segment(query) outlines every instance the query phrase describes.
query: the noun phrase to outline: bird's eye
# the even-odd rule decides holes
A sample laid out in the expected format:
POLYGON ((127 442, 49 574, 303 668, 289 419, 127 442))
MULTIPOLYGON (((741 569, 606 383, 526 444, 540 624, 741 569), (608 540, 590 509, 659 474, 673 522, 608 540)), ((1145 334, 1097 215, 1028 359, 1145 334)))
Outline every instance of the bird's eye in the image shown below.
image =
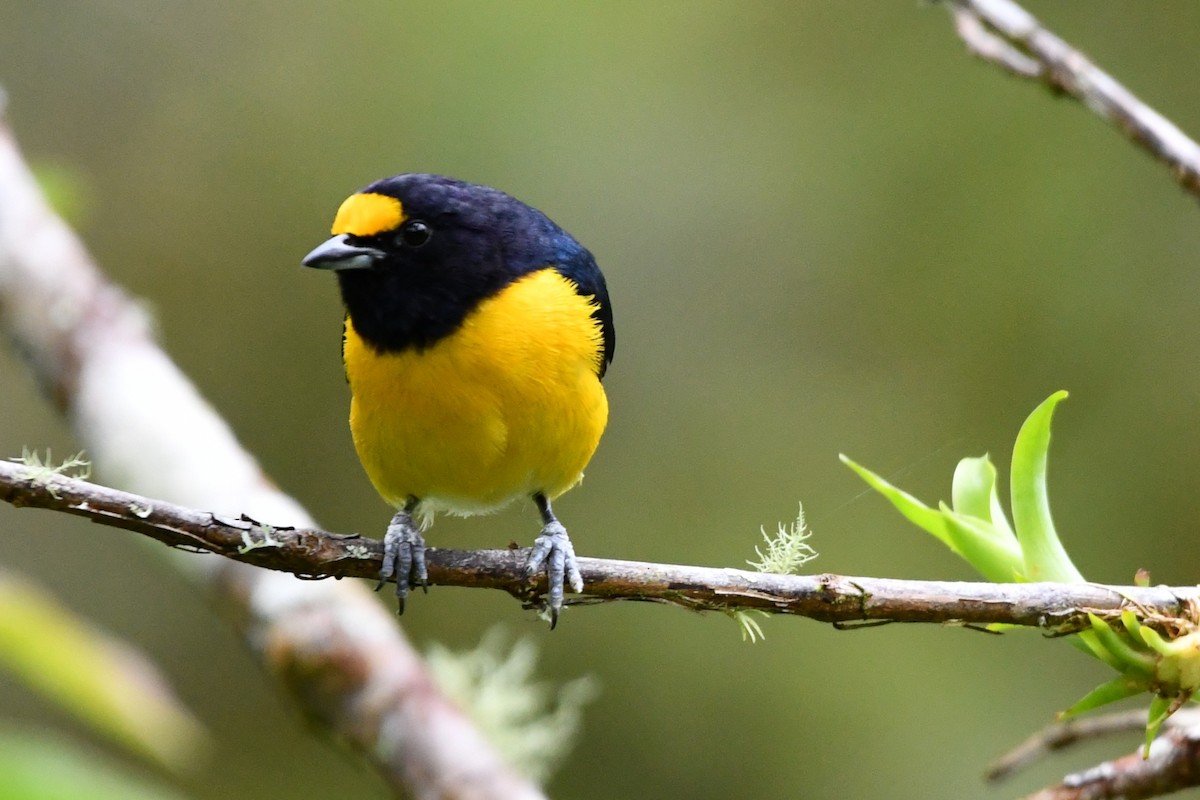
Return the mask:
POLYGON ((402 226, 397 237, 400 244, 410 248, 417 248, 427 243, 432 235, 432 230, 428 224, 420 220, 410 220, 402 226))

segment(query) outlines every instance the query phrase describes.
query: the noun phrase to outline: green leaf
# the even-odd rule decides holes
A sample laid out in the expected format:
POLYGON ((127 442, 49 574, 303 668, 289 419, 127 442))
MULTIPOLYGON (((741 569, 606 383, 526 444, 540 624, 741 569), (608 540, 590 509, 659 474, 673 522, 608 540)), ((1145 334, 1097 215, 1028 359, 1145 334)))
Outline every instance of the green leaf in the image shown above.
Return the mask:
POLYGON ((997 472, 986 455, 981 457, 961 459, 956 467, 952 483, 952 506, 955 512, 991 522, 991 514, 990 497, 996 483, 997 472))
POLYGON ((169 769, 183 769, 195 758, 203 737, 200 727, 172 695, 154 665, 128 647, 90 627, 35 585, 10 573, 0 572, 0 668, 5 668, 34 689, 122 745, 169 769))
POLYGON ((952 506, 957 513, 970 515, 988 521, 1000 536, 1016 542, 1016 537, 999 500, 997 470, 986 454, 980 457, 961 459, 956 468, 952 485, 952 506))
POLYGON ((1058 391, 1038 406, 1022 425, 1014 447, 1011 472, 1013 516, 1017 535, 1025 557, 1025 576, 1031 581, 1083 582, 1084 578, 1071 562, 1056 533, 1050 511, 1046 480, 1051 418, 1056 405, 1068 396, 1067 391, 1058 391))
POLYGON ((1155 674, 1155 658, 1148 653, 1137 649, 1120 633, 1115 630, 1103 619, 1089 612, 1088 617, 1100 648, 1095 648, 1091 651, 1112 667, 1123 674, 1142 682, 1144 689, 1155 674))
POLYGON ((1143 752, 1143 759, 1148 759, 1151 744, 1163 725, 1176 709, 1172 699, 1156 695, 1152 699, 1148 715, 1145 739, 1145 748, 1143 752))
POLYGON ((1140 638, 1144 641, 1146 645, 1165 657, 1169 657, 1178 655, 1176 649, 1167 641, 1157 631, 1152 628, 1141 626, 1139 632, 1140 638))
POLYGON ((1136 615, 1131 609, 1125 608, 1120 615, 1122 623, 1129 635, 1136 641, 1145 641, 1142 632, 1142 627, 1136 615))
POLYGON ((1021 572, 1024 566, 1021 550, 1015 538, 1007 538, 987 522, 970 516, 957 514, 943 503, 940 508, 953 549, 972 565, 986 579, 993 582, 1013 582, 1022 580, 1021 572))
POLYGON ((845 455, 840 453, 839 459, 859 475, 864 481, 887 499, 904 516, 911 522, 936 537, 957 554, 961 555, 953 542, 953 538, 946 529, 946 522, 941 512, 930 508, 916 498, 891 484, 880 476, 855 462, 845 455))
POLYGON ((1083 630, 1067 639, 1076 645, 1077 649, 1089 654, 1098 659, 1115 668, 1115 664, 1109 660, 1112 657, 1100 642, 1094 631, 1090 630, 1083 630))
POLYGON ((182 800, 182 794, 144 778, 130 774, 113 763, 57 738, 23 728, 19 730, 0 730, 0 798, 7 800, 124 800, 182 800))
POLYGON ((935 511, 911 495, 895 487, 880 476, 842 455, 841 460, 888 500, 908 519, 940 540, 955 553, 966 560, 987 579, 999 582, 1011 582, 1019 579, 1024 563, 1016 538, 996 529, 985 521, 958 514, 943 504, 935 511))
POLYGON ((1134 681, 1124 676, 1118 676, 1095 688, 1067 710, 1060 713, 1059 717, 1065 719, 1138 694, 1144 691, 1145 687, 1134 681))

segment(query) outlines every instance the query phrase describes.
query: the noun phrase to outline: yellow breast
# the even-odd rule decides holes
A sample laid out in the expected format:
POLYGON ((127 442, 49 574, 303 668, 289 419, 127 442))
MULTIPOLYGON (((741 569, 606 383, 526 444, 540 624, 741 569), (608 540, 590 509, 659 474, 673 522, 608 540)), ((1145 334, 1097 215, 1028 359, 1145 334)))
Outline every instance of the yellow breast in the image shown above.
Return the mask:
POLYGON ((386 501, 398 507, 414 496, 428 509, 467 514, 493 510, 518 497, 543 491, 551 500, 578 482, 602 435, 607 419, 607 399, 597 374, 602 352, 602 336, 589 299, 578 294, 573 284, 551 268, 521 278, 471 312, 457 331, 426 350, 379 354, 366 345, 347 320, 344 359, 352 394, 350 423, 357 452, 372 483, 386 501))

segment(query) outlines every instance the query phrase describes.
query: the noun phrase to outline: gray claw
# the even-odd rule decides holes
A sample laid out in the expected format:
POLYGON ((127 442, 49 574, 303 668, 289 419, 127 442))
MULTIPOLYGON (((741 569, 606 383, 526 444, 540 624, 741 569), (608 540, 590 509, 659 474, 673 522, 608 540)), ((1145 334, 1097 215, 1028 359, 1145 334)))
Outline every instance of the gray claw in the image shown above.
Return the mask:
POLYGON ((396 582, 396 592, 399 614, 403 614, 407 596, 411 586, 419 585, 427 592, 428 576, 425 558, 426 544, 409 511, 403 510, 396 513, 389 525, 383 541, 384 554, 377 591, 394 575, 396 582))
POLYGON ((564 601, 565 583, 569 583, 575 593, 583 592, 583 583, 572 544, 565 528, 556 520, 550 520, 544 527, 534 543, 526 565, 526 574, 532 578, 545 567, 548 580, 548 602, 551 619, 551 628, 555 626, 564 601))

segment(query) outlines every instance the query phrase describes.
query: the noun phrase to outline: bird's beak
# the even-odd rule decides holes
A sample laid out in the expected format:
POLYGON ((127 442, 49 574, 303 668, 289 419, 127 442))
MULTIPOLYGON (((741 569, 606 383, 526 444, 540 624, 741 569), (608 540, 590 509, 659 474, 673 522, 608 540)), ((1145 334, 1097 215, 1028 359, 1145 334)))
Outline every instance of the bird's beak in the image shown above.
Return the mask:
POLYGON ((372 248, 349 244, 347 234, 331 237, 311 251, 301 262, 304 266, 338 271, 342 270, 370 268, 385 255, 382 251, 372 248))

